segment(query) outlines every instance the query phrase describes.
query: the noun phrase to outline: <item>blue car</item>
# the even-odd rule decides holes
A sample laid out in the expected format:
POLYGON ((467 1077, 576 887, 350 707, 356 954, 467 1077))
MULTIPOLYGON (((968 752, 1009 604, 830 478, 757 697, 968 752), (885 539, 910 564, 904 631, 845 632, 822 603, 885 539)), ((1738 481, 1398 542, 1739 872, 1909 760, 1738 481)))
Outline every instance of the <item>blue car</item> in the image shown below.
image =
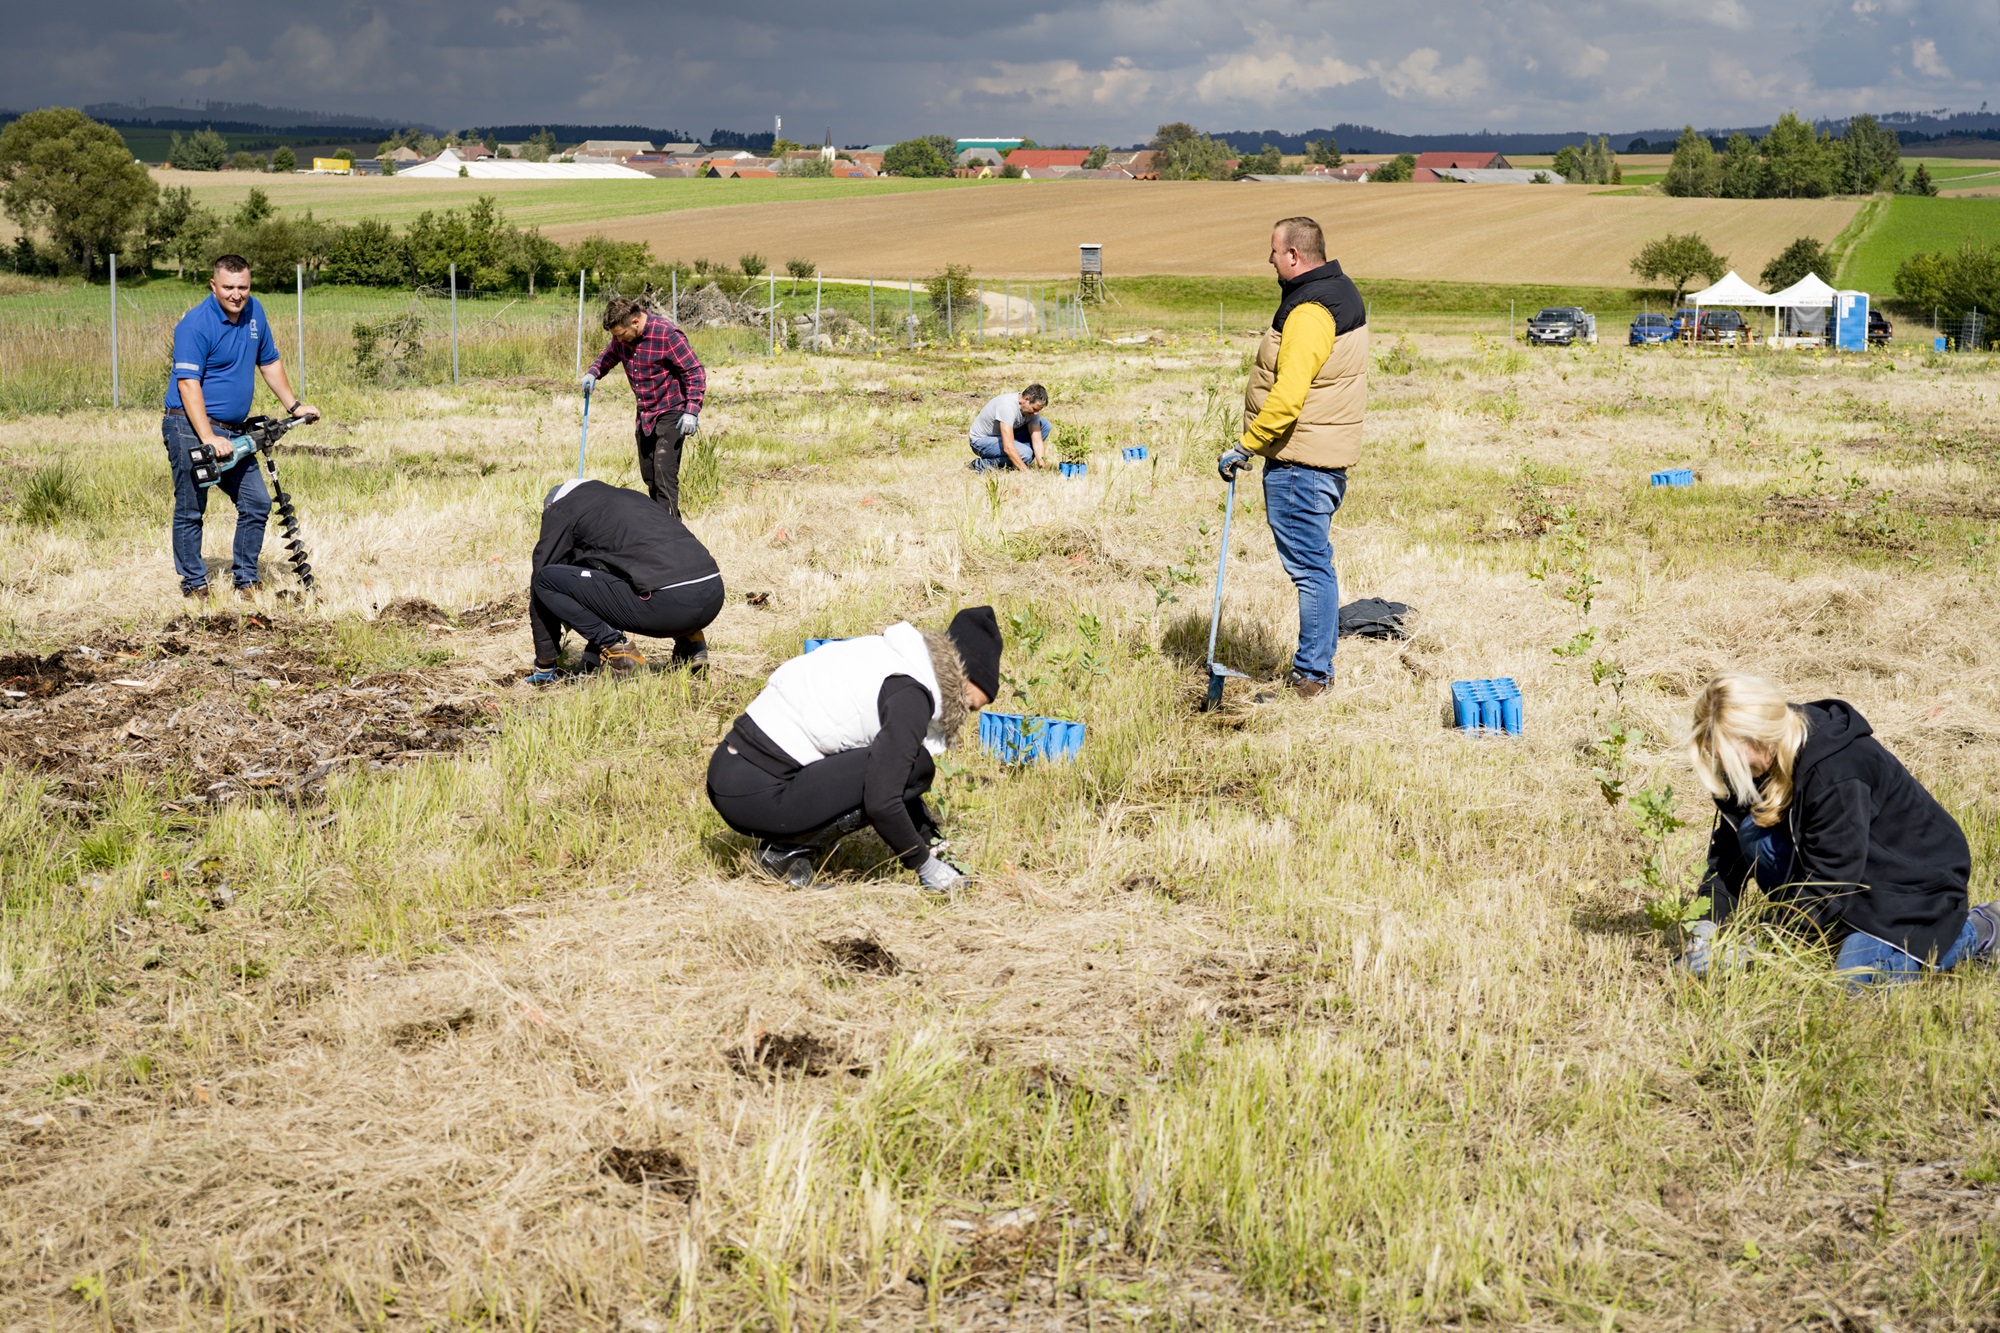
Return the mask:
POLYGON ((1676 333, 1674 321, 1663 313, 1642 313, 1634 318, 1630 326, 1629 345, 1635 346, 1668 343, 1674 340, 1676 333))

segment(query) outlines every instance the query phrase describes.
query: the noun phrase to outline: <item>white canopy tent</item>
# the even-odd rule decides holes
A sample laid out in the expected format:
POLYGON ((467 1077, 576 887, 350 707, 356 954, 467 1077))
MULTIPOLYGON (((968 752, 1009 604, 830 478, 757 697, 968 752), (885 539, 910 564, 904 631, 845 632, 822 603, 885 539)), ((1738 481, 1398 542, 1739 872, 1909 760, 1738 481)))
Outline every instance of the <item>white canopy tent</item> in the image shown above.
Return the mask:
POLYGON ((1685 300, 1698 308, 1704 306, 1750 307, 1767 308, 1774 304, 1771 296, 1752 287, 1732 269, 1722 280, 1701 291, 1690 294, 1685 300))
POLYGON ((1827 323, 1828 314, 1835 303, 1837 291, 1814 274, 1809 274, 1792 285, 1771 295, 1771 302, 1778 308, 1781 336, 1813 340, 1823 339, 1828 332, 1827 323))
POLYGON ((1696 325, 1700 326, 1702 308, 1712 306, 1767 309, 1776 309, 1773 297, 1753 287, 1732 270, 1722 280, 1703 290, 1690 295, 1685 299, 1696 309, 1696 325))

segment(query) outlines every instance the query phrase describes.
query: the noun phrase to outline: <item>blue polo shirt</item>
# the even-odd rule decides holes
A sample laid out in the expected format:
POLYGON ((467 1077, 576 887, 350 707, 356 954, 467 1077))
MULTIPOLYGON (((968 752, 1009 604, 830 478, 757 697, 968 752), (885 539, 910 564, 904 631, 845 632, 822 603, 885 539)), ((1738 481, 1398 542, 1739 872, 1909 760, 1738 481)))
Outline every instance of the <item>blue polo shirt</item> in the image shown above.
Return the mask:
POLYGON ((173 340, 173 365, 165 400, 166 407, 183 408, 179 385, 181 378, 199 380, 208 416, 218 421, 237 422, 249 416, 253 404, 256 368, 280 359, 268 316, 256 298, 250 297, 237 321, 231 322, 212 293, 184 315, 176 325, 173 340))

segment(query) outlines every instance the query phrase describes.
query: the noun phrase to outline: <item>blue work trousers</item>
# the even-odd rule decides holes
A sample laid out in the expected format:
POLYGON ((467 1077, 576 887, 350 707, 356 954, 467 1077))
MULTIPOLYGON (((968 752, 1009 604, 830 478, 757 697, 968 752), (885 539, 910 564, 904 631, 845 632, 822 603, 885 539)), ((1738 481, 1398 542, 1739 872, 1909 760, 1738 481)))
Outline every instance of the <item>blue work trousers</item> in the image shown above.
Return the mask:
POLYGON ((1298 588, 1300 629, 1293 667, 1298 676, 1317 681, 1331 680, 1339 626, 1339 586, 1334 564, 1330 530, 1331 519, 1343 501, 1347 483, 1346 471, 1267 460, 1262 478, 1267 517, 1282 566, 1298 588))
MULTIPOLYGON (((193 481, 189 451, 201 442, 185 416, 163 415, 162 435, 173 478, 175 499, 171 533, 173 562, 184 593, 200 588, 209 582, 202 551, 204 514, 210 489, 221 491, 237 506, 232 573, 236 587, 259 583, 258 563, 272 503, 255 457, 247 458, 226 472, 214 488, 200 488, 193 481)), ((230 426, 210 420, 216 433, 225 438, 235 433, 230 426)))
MULTIPOLYGON (((1044 444, 1054 436, 1054 424, 1044 417, 1039 417, 1032 423, 1024 422, 1015 426, 1012 432, 1017 450, 1024 464, 1032 464, 1035 457, 1035 438, 1039 434, 1044 444)), ((1006 457, 1000 436, 970 436, 970 446, 976 457, 976 468, 981 471, 1004 470, 1013 466, 1006 457)))

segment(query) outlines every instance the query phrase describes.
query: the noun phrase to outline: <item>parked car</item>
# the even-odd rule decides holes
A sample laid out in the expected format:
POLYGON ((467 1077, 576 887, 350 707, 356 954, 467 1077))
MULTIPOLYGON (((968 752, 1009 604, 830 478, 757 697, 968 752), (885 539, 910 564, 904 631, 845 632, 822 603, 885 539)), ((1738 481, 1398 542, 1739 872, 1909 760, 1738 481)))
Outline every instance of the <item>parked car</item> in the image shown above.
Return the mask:
POLYGON ((1893 334, 1893 326, 1890 320, 1878 310, 1871 306, 1868 315, 1867 341, 1872 345, 1883 346, 1888 344, 1893 334))
POLYGON ((1674 323, 1674 333, 1677 338, 1687 339, 1689 329, 1697 329, 1696 338, 1701 341, 1713 341, 1732 346, 1747 337, 1747 327, 1741 314, 1733 310, 1711 309, 1696 310, 1691 308, 1677 312, 1674 323))
POLYGON ((1543 309, 1527 322, 1527 340, 1532 343, 1569 345, 1577 341, 1596 343, 1596 332, 1594 316, 1580 307, 1555 307, 1543 309))
POLYGON ((1633 319, 1629 332, 1629 344, 1633 346, 1665 344, 1676 338, 1676 325, 1670 317, 1662 313, 1642 313, 1633 319))

